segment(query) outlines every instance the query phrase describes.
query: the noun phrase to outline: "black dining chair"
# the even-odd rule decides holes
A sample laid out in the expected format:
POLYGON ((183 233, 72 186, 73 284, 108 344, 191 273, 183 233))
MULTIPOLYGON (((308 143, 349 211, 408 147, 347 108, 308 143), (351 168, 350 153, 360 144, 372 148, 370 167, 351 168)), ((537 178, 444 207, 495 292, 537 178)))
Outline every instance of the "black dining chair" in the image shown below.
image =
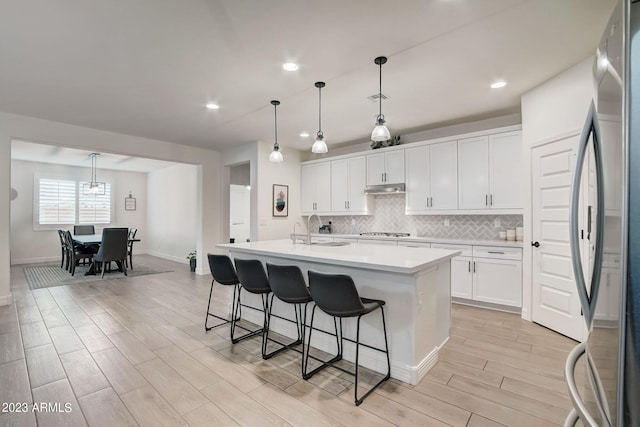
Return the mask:
POLYGON ((66 260, 67 265, 66 269, 68 269, 68 265, 69 261, 67 245, 65 234, 65 230, 61 229, 58 229, 57 232, 58 233, 61 247, 61 263, 60 268, 63 268, 66 260))
POLYGON ((131 269, 132 271, 133 267, 132 258, 133 250, 133 246, 135 237, 137 233, 137 228, 129 228, 128 241, 127 246, 128 258, 128 262, 127 267, 131 269))
POLYGON ((99 250, 93 257, 94 262, 101 263, 101 278, 104 278, 104 274, 108 263, 115 261, 126 276, 127 274, 126 266, 128 234, 128 228, 104 228, 102 234, 102 239, 99 250))
POLYGON ((385 301, 360 297, 351 276, 341 274, 329 274, 308 270, 310 293, 315 303, 311 316, 305 361, 303 367, 303 378, 307 380, 316 373, 329 366, 355 376, 354 393, 355 406, 359 406, 363 400, 384 382, 390 378, 390 362, 384 312, 385 301), (387 366, 387 373, 383 378, 369 389, 362 397, 358 398, 359 352, 360 342, 360 321, 363 316, 378 309, 381 313, 385 345, 384 349, 366 345, 369 348, 386 354, 387 366), (308 362, 314 318, 316 307, 334 319, 335 333, 338 345, 338 351, 336 356, 330 360, 323 363, 312 371, 308 373, 308 362), (356 338, 355 373, 333 364, 342 359, 344 339, 343 334, 343 319, 357 317, 356 338))
POLYGON ((313 301, 305 282, 303 274, 299 267, 292 265, 278 265, 266 263, 268 274, 268 278, 272 293, 269 303, 269 308, 267 316, 265 340, 274 342, 280 345, 280 348, 264 355, 263 358, 267 359, 285 350, 290 349, 298 351, 294 348, 302 343, 302 363, 305 357, 304 346, 305 328, 307 308, 308 303, 313 301), (285 303, 293 305, 296 325, 297 329, 297 339, 289 344, 285 344, 273 339, 269 338, 269 330, 274 302, 274 297, 285 303))
POLYGON ((95 229, 94 225, 74 225, 74 229, 73 234, 76 235, 90 235, 95 234, 95 229))
POLYGON ((65 240, 65 244, 67 259, 67 270, 71 273, 72 277, 75 273, 75 270, 80 260, 84 261, 92 259, 95 253, 82 245, 75 245, 71 233, 67 230, 63 230, 65 240))

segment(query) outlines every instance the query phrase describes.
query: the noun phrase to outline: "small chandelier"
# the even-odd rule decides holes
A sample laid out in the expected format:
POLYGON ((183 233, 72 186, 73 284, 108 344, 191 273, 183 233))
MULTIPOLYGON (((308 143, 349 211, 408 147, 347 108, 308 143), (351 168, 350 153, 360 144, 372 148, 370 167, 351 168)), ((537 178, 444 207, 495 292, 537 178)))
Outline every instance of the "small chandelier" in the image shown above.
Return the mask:
POLYGON ((371 141, 385 141, 390 139, 391 137, 389 130, 384 124, 385 123, 384 116, 381 109, 382 97, 382 65, 387 62, 387 58, 383 56, 375 58, 374 63, 378 65, 380 70, 379 85, 379 113, 376 120, 376 125, 372 132, 371 137, 371 141))
POLYGON ((271 103, 274 106, 275 140, 273 147, 273 151, 271 153, 269 157, 269 161, 276 163, 283 162, 283 156, 279 149, 279 145, 277 141, 277 106, 280 105, 280 101, 276 100, 272 100, 271 103))
POLYGON ((325 86, 325 82, 316 82, 314 87, 317 87, 319 91, 319 122, 317 135, 312 147, 312 152, 318 154, 327 153, 328 149, 323 133, 321 129, 321 89, 325 86))
POLYGON ((98 182, 96 177, 97 163, 97 157, 101 155, 98 153, 92 153, 88 155, 91 159, 92 164, 91 169, 91 178, 89 183, 83 183, 82 188, 83 194, 100 195, 106 195, 106 186, 105 182, 98 182))

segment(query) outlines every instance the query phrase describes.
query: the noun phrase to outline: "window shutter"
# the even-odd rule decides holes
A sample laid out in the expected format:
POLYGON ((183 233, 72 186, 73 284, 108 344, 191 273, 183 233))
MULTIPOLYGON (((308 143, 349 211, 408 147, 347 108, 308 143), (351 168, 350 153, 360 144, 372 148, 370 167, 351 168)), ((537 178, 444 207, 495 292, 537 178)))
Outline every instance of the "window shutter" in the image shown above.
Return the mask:
POLYGON ((76 200, 76 182, 72 181, 45 179, 39 179, 39 203, 38 208, 39 224, 72 224, 75 222, 76 200))
MULTIPOLYGON (((78 219, 79 224, 110 224, 111 205, 110 184, 105 182, 105 195, 85 194, 80 190, 78 200, 79 200, 78 219)), ((80 182, 79 185, 81 189, 84 184, 89 184, 84 182, 80 182)))

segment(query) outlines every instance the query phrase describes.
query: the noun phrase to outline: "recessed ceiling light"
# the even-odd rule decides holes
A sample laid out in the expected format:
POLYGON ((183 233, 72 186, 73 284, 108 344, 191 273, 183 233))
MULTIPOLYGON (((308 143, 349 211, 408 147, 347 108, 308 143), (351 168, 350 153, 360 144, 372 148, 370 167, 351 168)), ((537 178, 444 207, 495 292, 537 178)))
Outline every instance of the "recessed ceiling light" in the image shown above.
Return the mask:
POLYGON ((491 84, 490 88, 495 89, 504 87, 508 84, 504 81, 496 81, 495 83, 491 84))
POLYGON ((298 135, 303 138, 307 138, 311 135, 307 132, 303 132, 298 135))
POLYGON ((216 110, 220 108, 217 104, 211 103, 207 103, 206 106, 206 108, 212 110, 216 110))
POLYGON ((287 71, 297 71, 299 68, 298 64, 291 62, 287 62, 282 65, 282 68, 287 71))

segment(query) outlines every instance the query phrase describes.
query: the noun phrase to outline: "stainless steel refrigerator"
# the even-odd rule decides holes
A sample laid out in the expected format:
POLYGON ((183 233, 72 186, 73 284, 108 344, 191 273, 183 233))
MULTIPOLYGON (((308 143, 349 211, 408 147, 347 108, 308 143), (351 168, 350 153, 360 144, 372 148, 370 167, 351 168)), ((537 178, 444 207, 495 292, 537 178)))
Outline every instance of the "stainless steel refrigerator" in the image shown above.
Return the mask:
POLYGON ((571 352, 566 362, 566 377, 574 408, 568 416, 565 425, 574 425, 579 418, 584 426, 640 426, 640 0, 621 0, 617 6, 602 36, 593 69, 596 94, 585 122, 577 152, 571 199, 570 237, 574 276, 589 337, 571 352))

